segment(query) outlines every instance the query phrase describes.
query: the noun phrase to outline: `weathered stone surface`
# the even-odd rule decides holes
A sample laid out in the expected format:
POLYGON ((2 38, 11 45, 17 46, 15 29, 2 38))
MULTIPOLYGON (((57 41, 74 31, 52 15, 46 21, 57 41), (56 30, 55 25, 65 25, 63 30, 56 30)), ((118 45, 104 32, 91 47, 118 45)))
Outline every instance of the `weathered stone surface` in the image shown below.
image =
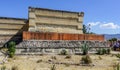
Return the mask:
MULTIPOLYGON (((20 43, 20 44, 16 46, 17 50, 16 54, 60 54, 60 53, 63 49, 67 51, 68 54, 78 54, 82 53, 81 47, 84 43, 84 41, 78 41, 80 40, 76 41, 70 41, 56 40, 26 40, 20 43)), ((109 47, 107 42, 92 41, 86 41, 87 45, 89 45, 90 48, 89 53, 96 53, 97 49, 103 48, 106 49, 111 48, 109 47)))
POLYGON ((82 25, 84 13, 82 12, 78 13, 80 12, 77 12, 64 11, 56 10, 47 9, 37 8, 31 8, 30 6, 29 11, 29 31, 36 32, 36 31, 43 32, 50 32, 65 33, 71 33, 80 34, 84 33, 82 31, 82 25))
POLYGON ((17 41, 22 40, 22 33, 23 31, 27 31, 28 30, 28 26, 27 21, 26 19, 12 18, 4 17, 0 17, 0 40, 3 40, 1 41, 5 40, 7 41, 4 41, 4 44, 8 41, 12 40, 17 41))
MULTIPOLYGON (((18 45, 16 46, 19 47, 42 47, 55 48, 62 48, 60 47, 64 48, 68 48, 73 47, 80 48, 84 43, 84 41, 74 40, 69 41, 71 40, 26 40, 22 42, 18 45)), ((109 47, 107 42, 101 41, 103 42, 97 41, 86 41, 87 45, 89 45, 89 47, 109 47)))

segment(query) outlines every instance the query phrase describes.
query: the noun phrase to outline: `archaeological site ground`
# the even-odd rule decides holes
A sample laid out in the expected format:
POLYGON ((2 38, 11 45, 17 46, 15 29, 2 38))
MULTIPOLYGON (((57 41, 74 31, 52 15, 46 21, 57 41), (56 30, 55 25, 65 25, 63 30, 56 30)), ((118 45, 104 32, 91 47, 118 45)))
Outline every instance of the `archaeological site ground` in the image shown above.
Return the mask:
POLYGON ((106 41, 104 37, 104 35, 93 34, 87 33, 86 35, 83 31, 83 24, 84 12, 77 12, 60 10, 56 10, 43 8, 29 7, 28 14, 28 19, 20 18, 0 17, 0 70, 120 70, 120 64, 119 66, 120 60, 120 53, 119 55, 120 48, 114 48, 112 44, 118 41, 106 41))

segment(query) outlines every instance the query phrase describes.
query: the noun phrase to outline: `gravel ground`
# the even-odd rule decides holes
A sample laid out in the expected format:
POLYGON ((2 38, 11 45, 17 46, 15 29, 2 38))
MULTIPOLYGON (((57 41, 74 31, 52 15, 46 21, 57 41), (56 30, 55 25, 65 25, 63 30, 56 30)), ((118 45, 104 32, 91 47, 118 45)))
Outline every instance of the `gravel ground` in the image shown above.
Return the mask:
MULTIPOLYGON (((30 56, 15 56, 15 57, 11 59, 12 58, 8 58, 7 62, 3 64, 0 64, 0 67, 4 65, 5 66, 9 69, 13 66, 17 66, 19 70, 50 70, 50 69, 53 65, 52 63, 48 63, 48 61, 52 61, 51 60, 55 62, 71 63, 80 63, 80 61, 83 55, 71 55, 71 58, 69 59, 65 59, 66 56, 58 55, 46 55, 36 56, 32 56, 28 55, 30 56), (56 58, 56 60, 51 58, 52 57, 55 56, 56 58)), ((111 54, 112 55, 90 55, 90 56, 92 59, 92 61, 95 66, 84 66, 78 65, 62 64, 57 64, 55 65, 56 69, 57 70, 113 70, 113 65, 118 62, 120 62, 115 56, 111 54)), ((0 61, 5 57, 0 56, 0 61)))

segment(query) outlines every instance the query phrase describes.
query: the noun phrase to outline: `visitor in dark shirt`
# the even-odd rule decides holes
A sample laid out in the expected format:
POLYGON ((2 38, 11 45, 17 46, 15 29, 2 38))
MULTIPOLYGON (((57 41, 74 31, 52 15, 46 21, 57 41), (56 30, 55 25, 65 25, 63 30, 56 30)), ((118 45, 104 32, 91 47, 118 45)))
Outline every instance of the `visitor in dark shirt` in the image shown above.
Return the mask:
POLYGON ((120 47, 120 44, 117 42, 116 42, 113 47, 114 47, 115 52, 116 50, 116 49, 120 47))

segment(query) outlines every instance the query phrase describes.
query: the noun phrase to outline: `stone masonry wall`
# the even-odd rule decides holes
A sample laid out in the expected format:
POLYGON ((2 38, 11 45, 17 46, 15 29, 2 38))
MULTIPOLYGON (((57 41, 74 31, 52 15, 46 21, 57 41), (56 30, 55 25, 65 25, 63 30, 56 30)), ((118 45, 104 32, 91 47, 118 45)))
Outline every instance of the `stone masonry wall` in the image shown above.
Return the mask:
POLYGON ((84 13, 82 12, 78 13, 80 12, 77 12, 64 11, 56 10, 47 9, 37 8, 31 8, 30 6, 29 11, 29 31, 36 32, 36 31, 43 32, 50 32, 65 33, 71 33, 76 34, 80 34, 84 33, 82 31, 82 26, 84 13))
POLYGON ((0 47, 2 46, 1 41, 3 43, 4 42, 3 46, 6 42, 11 41, 16 41, 17 43, 22 40, 22 32, 24 31, 28 31, 28 28, 27 19, 13 18, 4 17, 0 17, 0 42, 1 46, 0 47))
POLYGON ((106 49, 110 48, 107 42, 103 41, 105 42, 101 41, 103 42, 97 41, 87 41, 73 40, 72 41, 66 40, 24 40, 24 41, 17 45, 16 47, 17 49, 16 54, 21 54, 19 55, 26 54, 60 54, 60 53, 62 50, 66 50, 68 54, 78 54, 82 53, 82 52, 81 48, 84 43, 86 42, 87 44, 90 48, 89 53, 96 53, 98 49, 102 48, 106 49))

